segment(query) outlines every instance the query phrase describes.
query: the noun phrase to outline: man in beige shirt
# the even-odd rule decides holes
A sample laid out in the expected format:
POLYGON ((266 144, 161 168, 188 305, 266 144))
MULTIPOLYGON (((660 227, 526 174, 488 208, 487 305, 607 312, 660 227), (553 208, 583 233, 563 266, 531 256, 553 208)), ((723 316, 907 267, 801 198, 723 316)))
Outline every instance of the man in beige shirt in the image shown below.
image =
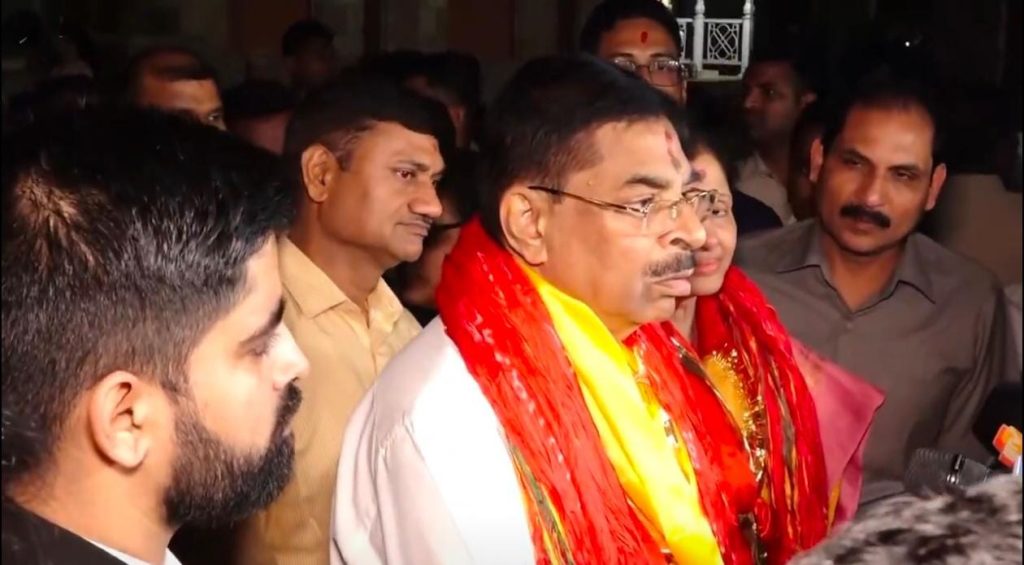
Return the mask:
POLYGON ((385 84, 355 77, 304 101, 288 126, 285 150, 295 168, 293 174, 300 182, 298 215, 287 239, 282 239, 280 263, 286 301, 285 322, 310 361, 311 371, 302 385, 305 401, 294 421, 296 458, 294 478, 274 504, 241 525, 234 563, 249 565, 327 565, 331 508, 343 432, 350 413, 390 358, 421 330, 381 278, 383 272, 401 262, 415 260, 422 252, 422 240, 442 210, 434 189, 444 166, 439 148, 437 109, 413 94, 385 84))
POLYGON ((917 448, 930 447, 951 450, 984 460, 986 453, 970 431, 989 391, 999 382, 1016 377, 1003 294, 992 274, 913 231, 925 211, 933 208, 945 177, 945 166, 934 160, 935 123, 926 97, 909 85, 877 84, 859 92, 826 121, 824 136, 813 143, 811 174, 817 185, 817 217, 740 243, 737 261, 762 288, 793 336, 883 390, 887 399, 878 413, 865 449, 863 503, 902 479, 906 464, 917 448))

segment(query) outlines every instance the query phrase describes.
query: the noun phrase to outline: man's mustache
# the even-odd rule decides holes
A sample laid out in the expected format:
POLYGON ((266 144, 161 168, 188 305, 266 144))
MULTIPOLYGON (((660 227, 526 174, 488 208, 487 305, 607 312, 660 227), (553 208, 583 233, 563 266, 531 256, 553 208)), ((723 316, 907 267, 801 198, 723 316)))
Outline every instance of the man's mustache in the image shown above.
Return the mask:
POLYGON ((302 402, 302 391, 291 381, 288 385, 279 405, 276 425, 277 431, 281 432, 294 416, 302 402))
POLYGON ((695 261, 692 253, 682 253, 669 258, 652 264, 648 266, 645 273, 648 278, 656 279, 665 277, 669 277, 695 268, 695 261))
POLYGON ((883 229, 888 229, 891 225, 891 219, 883 213, 858 204, 851 204, 843 206, 840 210, 840 215, 845 218, 866 221, 875 225, 883 229))

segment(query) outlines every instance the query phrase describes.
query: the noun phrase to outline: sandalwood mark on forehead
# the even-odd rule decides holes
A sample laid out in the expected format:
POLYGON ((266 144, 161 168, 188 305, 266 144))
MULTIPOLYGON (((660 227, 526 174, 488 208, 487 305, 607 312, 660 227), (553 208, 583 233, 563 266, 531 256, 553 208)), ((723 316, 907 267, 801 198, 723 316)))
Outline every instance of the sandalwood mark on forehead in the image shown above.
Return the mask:
POLYGON ((642 44, 646 44, 648 39, 649 33, 645 30, 640 32, 640 41, 642 44))

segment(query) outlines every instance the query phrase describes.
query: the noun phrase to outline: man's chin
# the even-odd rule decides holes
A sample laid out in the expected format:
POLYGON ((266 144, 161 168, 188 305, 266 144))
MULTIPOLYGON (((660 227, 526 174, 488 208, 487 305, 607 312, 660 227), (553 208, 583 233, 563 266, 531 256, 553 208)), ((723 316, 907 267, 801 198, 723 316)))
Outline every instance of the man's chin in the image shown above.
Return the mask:
POLYGON ((419 260, 423 252, 423 246, 421 241, 418 245, 408 245, 396 246, 392 251, 392 255, 401 263, 411 263, 419 260))

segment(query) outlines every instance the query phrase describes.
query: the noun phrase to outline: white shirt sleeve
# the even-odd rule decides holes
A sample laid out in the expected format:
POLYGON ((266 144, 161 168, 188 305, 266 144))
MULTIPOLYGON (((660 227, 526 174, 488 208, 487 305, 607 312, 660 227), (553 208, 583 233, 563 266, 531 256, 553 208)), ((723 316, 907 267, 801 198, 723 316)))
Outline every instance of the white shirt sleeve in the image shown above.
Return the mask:
POLYGON ((535 560, 519 482, 493 413, 473 381, 452 385, 436 383, 421 395, 414 414, 395 419, 389 413, 378 419, 366 411, 375 411, 373 393, 360 405, 349 424, 340 461, 332 530, 331 565, 533 565, 535 560), (376 430, 378 421, 400 422, 389 430, 376 430))

